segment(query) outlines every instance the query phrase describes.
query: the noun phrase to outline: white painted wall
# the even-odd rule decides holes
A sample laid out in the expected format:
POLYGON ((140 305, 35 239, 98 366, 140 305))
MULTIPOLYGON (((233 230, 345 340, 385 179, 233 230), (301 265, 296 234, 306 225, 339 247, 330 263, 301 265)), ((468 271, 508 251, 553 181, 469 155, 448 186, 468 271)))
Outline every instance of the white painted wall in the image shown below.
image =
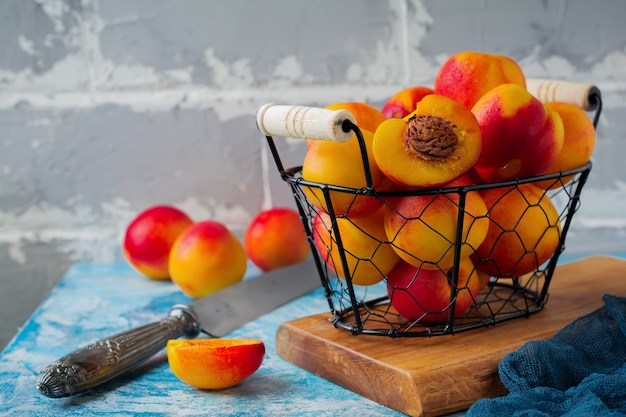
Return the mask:
MULTIPOLYGON (((104 262, 121 261, 120 241, 125 227, 135 214, 152 204, 169 203, 185 209, 196 219, 213 218, 241 231, 258 210, 274 205, 293 205, 287 186, 280 181, 254 120, 255 110, 265 102, 322 106, 337 101, 367 101, 379 106, 395 91, 412 84, 431 85, 439 65, 451 54, 467 49, 505 54, 517 60, 529 77, 544 77, 597 83, 605 98, 592 173, 570 232, 567 251, 626 251, 626 175, 625 153, 626 32, 622 29, 626 3, 619 0, 520 1, 510 0, 351 0, 267 1, 157 0, 2 0, 0 7, 0 267, 0 294, 10 294, 19 286, 29 303, 13 298, 0 307, 3 316, 18 307, 28 310, 37 304, 65 266, 74 261, 104 262)), ((304 151, 302 144, 291 140, 283 149, 287 165, 299 163, 304 151)))

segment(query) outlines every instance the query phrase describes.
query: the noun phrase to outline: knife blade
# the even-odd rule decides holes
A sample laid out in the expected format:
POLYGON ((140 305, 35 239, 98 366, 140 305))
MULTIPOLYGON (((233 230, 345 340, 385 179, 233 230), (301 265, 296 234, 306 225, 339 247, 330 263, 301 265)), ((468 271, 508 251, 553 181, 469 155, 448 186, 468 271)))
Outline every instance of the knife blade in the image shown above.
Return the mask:
POLYGON ((53 362, 40 372, 37 377, 35 387, 41 394, 51 398, 59 398, 71 396, 90 389, 125 373, 165 348, 168 340, 185 336, 189 338, 196 337, 202 331, 213 337, 220 337, 258 317, 275 309, 288 302, 313 290, 321 285, 313 257, 310 256, 306 261, 249 278, 205 297, 196 300, 187 305, 176 305, 172 307, 167 318, 122 332, 86 345, 53 362))

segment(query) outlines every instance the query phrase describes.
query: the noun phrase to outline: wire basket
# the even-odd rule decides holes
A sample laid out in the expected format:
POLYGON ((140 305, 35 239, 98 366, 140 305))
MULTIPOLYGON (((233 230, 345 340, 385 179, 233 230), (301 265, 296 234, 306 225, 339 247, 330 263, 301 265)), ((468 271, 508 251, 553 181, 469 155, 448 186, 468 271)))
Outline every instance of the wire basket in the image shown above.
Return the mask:
MULTIPOLYGON (((363 135, 357 125, 340 113, 322 123, 326 130, 320 133, 319 118, 328 116, 321 109, 280 105, 282 113, 277 116, 273 126, 265 120, 262 107, 257 117, 259 128, 265 135, 281 178, 290 186, 309 240, 332 316, 333 326, 348 330, 353 334, 380 335, 394 337, 411 337, 443 335, 492 325, 516 318, 527 317, 542 310, 548 300, 550 283, 560 255, 565 250, 565 239, 574 215, 580 206, 580 195, 592 167, 591 163, 569 171, 490 184, 463 184, 448 188, 382 191, 373 187, 363 135), (470 247, 472 254, 467 257, 467 231, 478 221, 491 221, 488 213, 478 217, 468 216, 468 200, 474 194, 497 190, 502 196, 522 194, 521 188, 542 182, 545 190, 538 201, 548 198, 555 209, 557 218, 541 234, 555 233, 558 244, 547 260, 540 259, 539 248, 527 247, 520 260, 535 262, 533 271, 519 275, 514 268, 504 271, 493 271, 491 253, 478 254, 475 247, 470 247), (349 195, 354 203, 363 198, 374 199, 386 210, 402 213, 396 206, 397 198, 409 196, 422 196, 427 202, 442 201, 456 209, 456 230, 452 238, 439 235, 449 243, 445 255, 452 265, 442 268, 440 264, 408 252, 401 260, 410 259, 410 269, 394 276, 376 260, 377 254, 396 244, 395 239, 373 234, 361 227, 361 222, 347 214, 335 214, 331 195, 337 193, 349 195), (302 178, 302 165, 285 169, 273 136, 299 137, 349 135, 356 134, 361 151, 366 187, 357 189, 309 181, 302 178), (372 249, 366 255, 353 251, 349 241, 354 233, 365 233, 372 249), (437 297, 432 289, 427 298, 410 289, 426 285, 438 285, 437 297), (368 281, 362 283, 359 271, 367 270, 368 281)), ((601 109, 600 91, 595 87, 583 86, 574 97, 584 96, 583 110, 596 111, 592 122, 596 128, 601 109)), ((410 223, 419 225, 423 233, 437 236, 439 232, 426 215, 429 202, 420 215, 405 219, 399 230, 410 223)), ((564 99, 552 85, 553 81, 544 81, 539 85, 544 89, 542 101, 572 101, 571 95, 564 99)), ((536 201, 528 201, 528 210, 543 215, 544 206, 536 201)), ((497 239, 514 236, 517 231, 503 229, 497 239)))

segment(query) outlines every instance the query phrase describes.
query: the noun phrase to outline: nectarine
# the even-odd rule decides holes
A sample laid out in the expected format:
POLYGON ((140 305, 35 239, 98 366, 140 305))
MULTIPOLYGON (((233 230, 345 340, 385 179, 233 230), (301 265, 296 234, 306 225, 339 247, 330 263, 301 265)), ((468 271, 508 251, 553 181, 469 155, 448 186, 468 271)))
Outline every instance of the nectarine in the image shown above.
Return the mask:
POLYGON ((416 111, 401 119, 391 118, 382 123, 374 134, 373 143, 373 156, 378 167, 390 180, 402 186, 414 188, 437 187, 458 177, 472 168, 478 159, 481 149, 481 135, 480 128, 473 114, 459 103, 443 95, 431 94, 425 96, 417 105, 416 111))
POLYGON ((559 114, 539 101, 523 87, 515 84, 503 84, 494 88, 481 97, 472 108, 480 127, 483 148, 474 168, 485 182, 496 182, 539 175, 544 172, 555 161, 563 146, 564 136, 564 128, 559 114))
POLYGON ((194 224, 186 229, 175 241, 169 256, 169 268, 172 280, 185 294, 193 298, 199 298, 212 293, 242 280, 247 268, 247 257, 243 246, 236 236, 224 225, 216 221, 206 220, 194 224))
MULTIPOLYGON (((430 195, 412 195, 393 199, 386 208, 384 222, 387 238, 398 255, 408 263, 420 268, 445 270, 453 266, 456 247, 460 248, 460 259, 466 258, 483 242, 489 227, 489 221, 486 217, 487 209, 483 200, 477 191, 471 191, 466 194, 464 210, 461 214, 460 195, 455 192, 430 195), (458 223, 459 217, 463 218, 461 240, 457 246, 458 223)), ((455 186, 454 181, 447 186, 455 186)))
POLYGON ((510 83, 525 87, 526 83, 525 77, 521 68, 513 59, 503 55, 471 51, 465 51, 453 55, 446 60, 439 69, 434 82, 434 93, 445 95, 459 102, 469 109, 487 92, 501 84, 510 83))
POLYGON ((495 188, 480 191, 488 209, 489 225, 487 236, 473 255, 478 269, 494 277, 518 277, 537 269, 552 256, 558 247, 561 233, 559 215, 548 195, 544 194, 544 190, 531 183, 516 186, 495 188))
MULTIPOLYGON (((596 138, 594 125, 585 112, 579 107, 570 103, 558 102, 549 102, 544 105, 557 112, 563 122, 564 134, 563 146, 555 160, 545 171, 546 174, 560 172, 575 169, 580 167, 587 163, 591 158, 595 145, 596 138)), ((563 184, 567 184, 573 177, 564 177, 560 181, 548 180, 537 184, 543 188, 555 187, 563 184)))
POLYGON ((434 93, 431 88, 424 86, 412 86, 403 89, 391 96, 383 106, 380 112, 387 118, 404 118, 415 110, 418 102, 422 100, 425 96, 434 93))
MULTIPOLYGON (((366 187, 366 180, 361 151, 357 137, 355 136, 347 142, 343 143, 324 141, 317 141, 309 146, 303 162, 302 173, 302 179, 320 184, 320 187, 304 186, 304 191, 309 201, 314 205, 326 211, 329 210, 322 186, 328 185, 346 187, 352 189, 347 192, 336 190, 329 190, 329 196, 335 215, 347 215, 353 218, 367 216, 375 212, 383 205, 379 199, 365 195, 355 195, 354 189, 358 190, 366 187)), ((387 179, 375 163, 372 153, 372 145, 373 135, 370 131, 362 130, 368 158, 368 165, 372 176, 373 186, 378 189, 383 187, 387 179)))
POLYGON ((265 344, 260 340, 232 339, 193 339, 189 340, 177 339, 168 340, 166 351, 167 357, 172 372, 182 381, 194 387, 201 389, 216 390, 231 387, 241 382, 258 370, 263 361, 265 353, 265 344))
POLYGON ((299 213, 292 209, 279 207, 262 211, 254 218, 247 228, 244 235, 244 247, 250 260, 263 271, 268 271, 304 261, 310 255, 310 247, 299 213))
POLYGON ((462 316, 471 306, 482 288, 488 283, 489 277, 476 269, 470 258, 460 261, 457 284, 452 281, 451 270, 429 269, 419 268, 403 261, 399 262, 387 276, 387 291, 391 304, 398 313, 407 319, 428 322, 437 322, 446 321, 450 314, 452 289, 454 288, 455 300, 454 317, 462 316))
POLYGON ((315 217, 313 223, 313 234, 314 242, 318 252, 330 270, 345 280, 349 275, 354 285, 370 285, 380 282, 399 260, 398 256, 386 240, 386 236, 382 219, 383 213, 380 211, 370 216, 356 219, 342 218, 336 218, 336 224, 341 242, 340 246, 330 215, 320 210, 315 217), (342 251, 346 260, 348 271, 346 272, 343 266, 341 256, 342 251))
POLYGON ((175 207, 164 205, 149 207, 136 216, 127 227, 123 243, 123 251, 126 259, 137 271, 149 278, 163 280, 170 278, 168 263, 170 250, 176 239, 183 231, 193 223, 192 219, 185 213, 175 207))

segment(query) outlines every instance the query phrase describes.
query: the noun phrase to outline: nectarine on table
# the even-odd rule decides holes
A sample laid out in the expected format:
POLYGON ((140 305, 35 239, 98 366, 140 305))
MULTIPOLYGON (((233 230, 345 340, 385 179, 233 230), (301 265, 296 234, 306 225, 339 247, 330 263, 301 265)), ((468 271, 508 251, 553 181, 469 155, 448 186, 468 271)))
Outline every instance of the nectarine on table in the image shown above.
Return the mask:
POLYGON ((184 382, 199 389, 216 390, 227 388, 242 382, 258 370, 263 361, 265 353, 265 345, 261 340, 251 339, 193 339, 189 340, 179 339, 172 339, 167 342, 166 352, 170 368, 177 377, 184 382))
POLYGON ((160 205, 148 208, 137 215, 126 228, 123 244, 123 251, 126 259, 136 270, 145 276, 153 279, 164 280, 170 278, 168 263, 170 250, 178 236, 193 223, 192 219, 185 213, 178 208, 166 205, 160 205))
POLYGON ((169 258, 169 268, 172 281, 189 297, 198 298, 205 296, 242 280, 246 272, 248 260, 243 246, 237 237, 224 225, 216 221, 206 220, 194 224, 185 229, 173 244, 169 258))
POLYGON ((244 235, 244 247, 250 260, 263 271, 268 271, 304 261, 310 255, 310 246, 299 213, 292 209, 280 207, 262 211, 254 218, 247 228, 244 235))

